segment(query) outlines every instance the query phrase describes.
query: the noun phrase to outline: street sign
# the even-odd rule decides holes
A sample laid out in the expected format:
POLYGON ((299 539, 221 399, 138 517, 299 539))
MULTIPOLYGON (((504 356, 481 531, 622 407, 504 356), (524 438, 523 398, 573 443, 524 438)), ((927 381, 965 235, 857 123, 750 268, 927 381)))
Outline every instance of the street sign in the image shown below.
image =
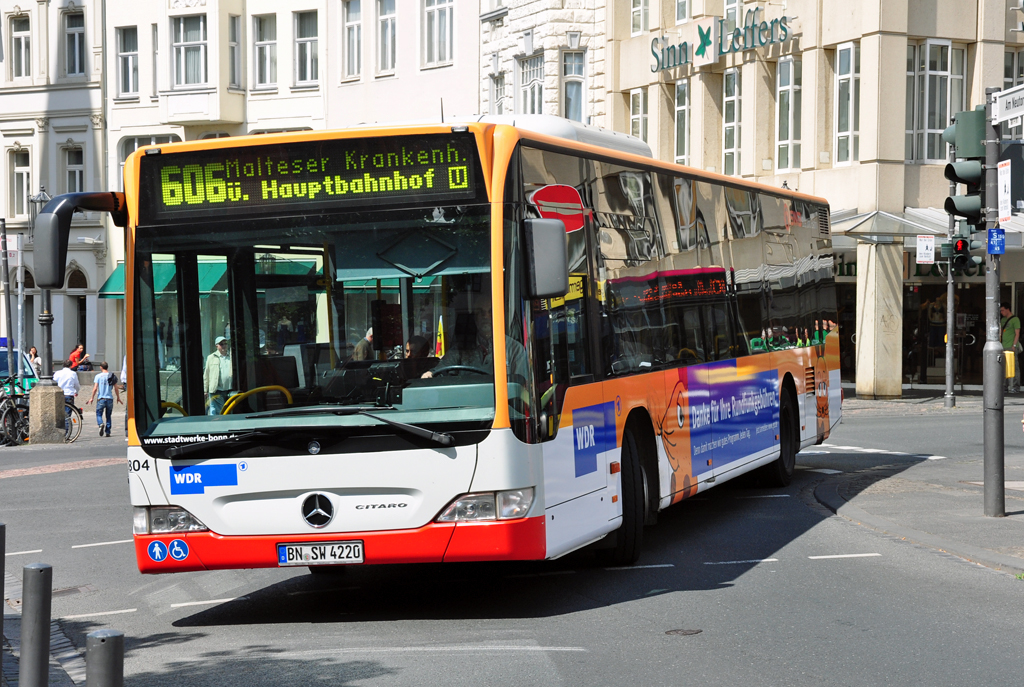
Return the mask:
POLYGON ((916 264, 934 264, 935 260, 935 237, 931 235, 917 235, 917 251, 916 264))
POLYGON ((1009 159, 998 163, 997 168, 998 204, 999 223, 1002 224, 1010 222, 1012 218, 1011 170, 1012 163, 1009 159))
POLYGON ((993 255, 1000 255, 1005 254, 1005 230, 1001 228, 990 228, 988 231, 988 242, 987 253, 993 255))
POLYGON ((6 245, 9 267, 14 268, 21 266, 22 242, 22 236, 18 234, 7 236, 7 245, 6 245))
POLYGON ((1024 84, 999 92, 995 94, 996 101, 995 106, 994 116, 996 124, 1024 115, 1024 84))

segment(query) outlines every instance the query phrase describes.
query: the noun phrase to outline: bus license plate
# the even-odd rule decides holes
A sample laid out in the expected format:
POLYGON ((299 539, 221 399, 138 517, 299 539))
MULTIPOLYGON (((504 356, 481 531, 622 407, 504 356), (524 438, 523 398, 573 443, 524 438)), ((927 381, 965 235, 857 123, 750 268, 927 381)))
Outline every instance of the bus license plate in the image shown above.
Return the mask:
POLYGON ((363 541, 354 541, 327 542, 312 544, 277 544, 279 566, 302 566, 315 565, 358 564, 364 562, 364 546, 363 541))

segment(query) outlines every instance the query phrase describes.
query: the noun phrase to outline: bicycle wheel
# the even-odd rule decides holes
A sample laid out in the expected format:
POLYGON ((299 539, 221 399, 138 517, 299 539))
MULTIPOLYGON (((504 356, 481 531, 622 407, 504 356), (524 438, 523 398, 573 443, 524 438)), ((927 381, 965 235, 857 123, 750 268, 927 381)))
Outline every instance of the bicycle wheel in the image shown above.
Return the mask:
POLYGON ((80 435, 82 428, 82 415, 80 409, 73 405, 65 403, 66 407, 70 413, 66 419, 66 443, 73 443, 80 435))
POLYGON ((29 406, 27 403, 19 402, 14 406, 18 416, 16 423, 16 444, 21 445, 28 441, 29 437, 29 428, 30 424, 29 415, 29 406))
POLYGON ((0 416, 0 432, 2 432, 2 437, 3 445, 18 445, 17 436, 18 431, 17 427, 18 421, 17 412, 13 406, 7 405, 0 416))

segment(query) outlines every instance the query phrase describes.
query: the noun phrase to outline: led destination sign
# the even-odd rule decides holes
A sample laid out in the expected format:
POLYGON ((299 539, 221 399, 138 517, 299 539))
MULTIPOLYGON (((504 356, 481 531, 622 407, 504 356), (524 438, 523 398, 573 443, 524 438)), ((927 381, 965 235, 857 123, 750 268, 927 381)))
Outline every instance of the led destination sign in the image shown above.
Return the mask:
POLYGON ((667 273, 663 272, 641 278, 626 278, 608 281, 608 291, 613 305, 622 308, 640 308, 669 306, 696 299, 717 298, 726 296, 728 292, 725 272, 715 272, 706 273, 667 273))
POLYGON ((140 221, 166 221, 183 218, 291 211, 312 212, 331 207, 415 202, 436 203, 475 199, 480 173, 474 137, 470 134, 329 140, 253 146, 144 156, 141 163, 140 221))

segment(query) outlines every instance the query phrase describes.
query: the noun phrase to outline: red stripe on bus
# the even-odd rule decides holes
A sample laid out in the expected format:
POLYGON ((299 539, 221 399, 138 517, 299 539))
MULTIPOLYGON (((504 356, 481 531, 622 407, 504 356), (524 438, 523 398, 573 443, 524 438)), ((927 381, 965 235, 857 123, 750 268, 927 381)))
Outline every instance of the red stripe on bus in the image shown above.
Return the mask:
POLYGON ((543 560, 546 556, 546 547, 545 518, 542 516, 515 520, 483 523, 458 523, 444 556, 444 562, 494 561, 503 560, 543 560))

